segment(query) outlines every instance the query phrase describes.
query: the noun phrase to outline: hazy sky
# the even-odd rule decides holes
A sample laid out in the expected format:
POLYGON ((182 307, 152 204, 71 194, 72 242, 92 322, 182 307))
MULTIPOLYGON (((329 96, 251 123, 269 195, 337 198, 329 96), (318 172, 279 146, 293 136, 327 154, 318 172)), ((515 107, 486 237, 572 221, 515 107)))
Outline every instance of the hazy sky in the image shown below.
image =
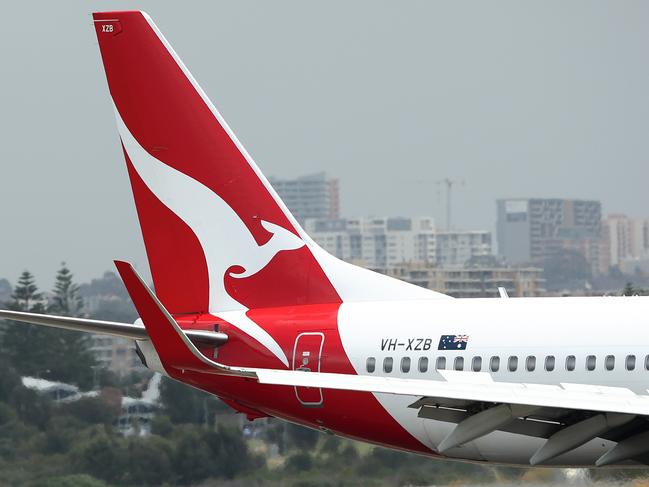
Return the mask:
POLYGON ((341 179, 342 210, 345 215, 435 215, 443 225, 444 206, 434 181, 447 177, 466 180, 453 199, 456 227, 492 229, 495 218, 495 198, 513 196, 547 196, 602 199, 605 211, 649 216, 649 3, 640 1, 473 1, 202 1, 68 1, 15 1, 3 3, 0 56, 0 183, 0 275, 14 280, 25 267, 36 273, 42 286, 49 286, 58 263, 65 259, 81 281, 112 268, 112 258, 128 258, 144 268, 146 261, 90 15, 92 10, 141 8, 148 11, 266 174, 290 177, 323 170, 341 179))

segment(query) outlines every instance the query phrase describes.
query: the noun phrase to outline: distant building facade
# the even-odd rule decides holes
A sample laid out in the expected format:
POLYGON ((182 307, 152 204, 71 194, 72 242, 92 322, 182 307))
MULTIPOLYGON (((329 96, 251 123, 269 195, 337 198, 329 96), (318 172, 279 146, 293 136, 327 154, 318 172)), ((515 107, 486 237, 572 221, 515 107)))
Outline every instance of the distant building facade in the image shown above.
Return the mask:
POLYGON ((388 218, 368 218, 328 219, 312 219, 305 221, 305 230, 317 243, 330 253, 343 260, 373 269, 384 268, 403 262, 435 262, 436 256, 434 218, 427 217, 404 218, 400 217, 388 218))
POLYGON ((362 218, 332 219, 310 219, 305 222, 305 230, 317 243, 330 253, 343 260, 372 269, 383 269, 402 263, 434 264, 449 267, 463 267, 470 259, 492 255, 491 233, 484 231, 436 231, 433 217, 383 217, 379 218, 366 217, 362 218))
POLYGON ((602 221, 600 251, 600 272, 607 273, 612 267, 625 271, 635 263, 647 260, 649 256, 649 218, 633 218, 623 214, 612 214, 605 217, 602 221))
POLYGON ((493 255, 492 245, 491 232, 485 231, 438 231, 435 233, 436 253, 435 263, 441 267, 462 267, 468 262, 474 259, 493 255))
POLYGON ((498 253, 514 265, 532 262, 537 263, 563 250, 574 250, 583 254, 594 272, 598 272, 600 267, 599 251, 601 230, 601 202, 592 200, 546 199, 535 198, 531 199, 502 199, 497 201, 497 229, 498 253))
POLYGON ((291 179, 270 178, 270 183, 297 220, 301 223, 310 218, 339 218, 340 212, 339 179, 333 178, 328 178, 326 173, 323 172, 291 179))
POLYGON ((535 267, 482 267, 446 268, 423 265, 402 264, 384 270, 385 274, 416 285, 443 293, 458 298, 474 298, 495 297, 499 296, 498 287, 505 287, 510 297, 536 297, 545 295, 543 269, 535 267))
POLYGON ((135 351, 135 342, 129 339, 96 334, 91 335, 91 336, 91 344, 90 349, 94 356, 97 364, 100 367, 108 369, 120 376, 125 375, 136 370, 146 370, 142 364, 135 351))

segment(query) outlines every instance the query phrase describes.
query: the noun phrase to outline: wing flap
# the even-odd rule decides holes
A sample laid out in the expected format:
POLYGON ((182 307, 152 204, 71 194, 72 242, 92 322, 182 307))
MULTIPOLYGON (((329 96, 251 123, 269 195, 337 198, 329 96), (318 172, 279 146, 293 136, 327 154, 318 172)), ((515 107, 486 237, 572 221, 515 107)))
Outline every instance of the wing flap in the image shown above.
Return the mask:
POLYGON ((478 372, 461 372, 451 377, 447 376, 445 381, 349 375, 325 373, 260 369, 254 369, 258 381, 265 384, 284 385, 362 391, 368 392, 428 397, 435 397, 492 403, 516 404, 543 407, 645 415, 649 415, 649 396, 636 394, 627 389, 609 388, 614 390, 573 390, 562 385, 539 387, 535 384, 509 383, 493 381, 488 373, 478 372), (476 381, 455 380, 462 374, 471 379, 480 374, 476 381))

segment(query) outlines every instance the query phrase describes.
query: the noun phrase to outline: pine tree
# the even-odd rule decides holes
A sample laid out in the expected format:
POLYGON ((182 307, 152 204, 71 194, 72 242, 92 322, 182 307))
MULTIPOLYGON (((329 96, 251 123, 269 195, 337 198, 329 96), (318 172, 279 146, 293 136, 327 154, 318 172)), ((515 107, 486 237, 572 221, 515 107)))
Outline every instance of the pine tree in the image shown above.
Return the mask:
MULTIPOLYGON (((14 322, 10 322, 3 339, 3 348, 13 367, 23 376, 33 376, 76 384, 84 388, 92 386, 94 358, 89 349, 89 336, 83 333, 14 322)), ((49 312, 63 315, 78 316, 81 311, 81 300, 78 294, 78 287, 73 281, 69 269, 63 264, 57 275, 52 299, 49 305, 45 306, 42 295, 39 291, 33 276, 27 270, 23 273, 14 289, 10 308, 14 310, 41 313, 49 312)))
POLYGON ((57 274, 53 292, 53 296, 48 307, 49 312, 61 315, 74 317, 80 315, 83 305, 82 299, 79 293, 79 286, 73 282, 73 275, 67 267, 65 262, 63 262, 60 269, 57 274))
MULTIPOLYGON (((48 330, 51 341, 48 351, 48 377, 65 382, 71 382, 87 388, 92 384, 92 366, 96 363, 90 348, 90 338, 88 334, 81 332, 61 330, 48 330)), ((48 306, 48 312, 59 315, 76 317, 81 315, 83 304, 82 299, 79 294, 79 287, 73 280, 73 275, 63 261, 57 274, 51 300, 48 306)))
MULTIPOLYGON (((48 341, 39 326, 12 321, 8 321, 8 326, 4 334, 2 347, 12 366, 22 375, 38 375, 42 369, 42 355, 48 341)), ((10 310, 41 313, 45 311, 41 294, 38 289, 34 276, 26 269, 21 275, 14 289, 9 306, 10 310)))
POLYGON ((42 293, 39 292, 33 275, 26 269, 21 275, 12 295, 12 301, 10 305, 11 309, 16 311, 41 312, 45 309, 42 302, 42 293))

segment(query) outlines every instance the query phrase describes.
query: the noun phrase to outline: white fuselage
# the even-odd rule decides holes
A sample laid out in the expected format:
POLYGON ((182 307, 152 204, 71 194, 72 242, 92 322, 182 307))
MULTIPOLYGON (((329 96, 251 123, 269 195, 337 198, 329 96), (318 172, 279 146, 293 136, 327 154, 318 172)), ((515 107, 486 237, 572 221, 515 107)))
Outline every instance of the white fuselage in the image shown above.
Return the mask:
MULTIPOLYGON (((444 369, 489 372, 496 381, 547 384, 575 383, 626 388, 638 393, 646 393, 649 383, 649 298, 640 297, 453 299, 422 301, 342 304, 339 314, 339 328, 344 348, 357 373, 417 379, 443 380, 435 368, 444 364, 444 369), (468 335, 466 350, 437 350, 441 335, 468 335), (427 371, 419 371, 421 357, 429 359, 427 371), (374 372, 368 371, 368 359, 374 359, 374 372), (392 361, 391 371, 383 365, 392 361)), ((528 464, 531 456, 545 442, 543 438, 503 432, 495 432, 444 453, 450 457, 508 463, 528 464)), ((377 399, 396 420, 414 436, 433 450, 456 424, 448 422, 419 418, 417 409, 408 408, 418 397, 377 394, 377 399)), ((556 465, 590 465, 614 444, 609 441, 597 438, 547 463, 556 465)))

